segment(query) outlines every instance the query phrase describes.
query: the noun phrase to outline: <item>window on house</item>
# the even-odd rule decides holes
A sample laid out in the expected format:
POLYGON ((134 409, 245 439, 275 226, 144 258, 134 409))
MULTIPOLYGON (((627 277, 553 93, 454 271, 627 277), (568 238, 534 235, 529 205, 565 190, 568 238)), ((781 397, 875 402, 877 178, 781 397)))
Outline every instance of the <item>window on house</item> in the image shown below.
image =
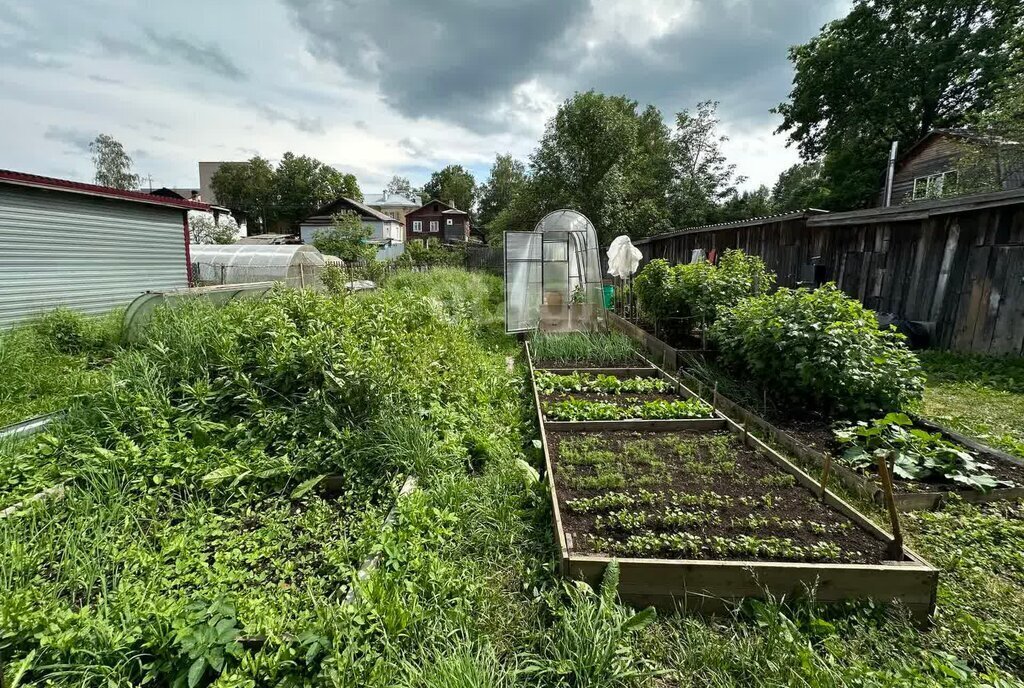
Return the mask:
POLYGON ((930 198, 938 198, 951 191, 951 187, 955 185, 957 180, 957 171, 951 170, 935 174, 914 178, 913 194, 912 196, 913 200, 920 200, 930 198))
POLYGON ((433 221, 430 221, 430 231, 433 232, 438 232, 439 230, 439 222, 435 220, 431 220, 433 221))
POLYGON ((446 223, 446 225, 450 225, 449 226, 453 224, 453 219, 451 218, 447 218, 446 223))
POLYGON ((414 220, 412 224, 412 228, 414 233, 422 233, 422 221, 414 220))

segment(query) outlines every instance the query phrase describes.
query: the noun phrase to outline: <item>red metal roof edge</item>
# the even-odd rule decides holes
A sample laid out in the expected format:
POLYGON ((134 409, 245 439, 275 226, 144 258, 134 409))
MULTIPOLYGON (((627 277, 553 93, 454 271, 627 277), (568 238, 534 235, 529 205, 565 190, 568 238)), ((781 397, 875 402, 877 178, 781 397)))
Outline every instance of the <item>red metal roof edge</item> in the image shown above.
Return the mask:
POLYGON ((63 191, 118 200, 126 200, 161 206, 168 206, 192 210, 210 211, 211 205, 194 201, 155 196, 145 192, 123 190, 104 186, 0 169, 0 183, 8 183, 17 185, 63 191))

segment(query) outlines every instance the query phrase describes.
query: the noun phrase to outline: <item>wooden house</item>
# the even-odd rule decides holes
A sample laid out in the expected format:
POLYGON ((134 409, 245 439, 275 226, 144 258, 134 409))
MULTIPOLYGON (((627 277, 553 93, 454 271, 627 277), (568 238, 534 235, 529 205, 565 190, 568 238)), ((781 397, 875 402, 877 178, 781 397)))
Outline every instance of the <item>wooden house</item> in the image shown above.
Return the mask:
POLYGON ((468 242, 470 235, 470 219, 468 213, 442 201, 432 199, 420 207, 406 214, 406 235, 408 241, 420 240, 425 242, 429 239, 434 239, 444 243, 461 242, 468 242))
MULTIPOLYGON (((961 173, 960 164, 965 154, 973 150, 981 150, 992 165, 991 174, 1003 191, 1024 187, 1024 171, 1020 164, 1019 143, 1005 140, 965 129, 934 129, 903 153, 895 165, 890 206, 957 194, 956 189, 961 173)), ((884 180, 878 202, 880 206, 885 204, 885 187, 884 180)))

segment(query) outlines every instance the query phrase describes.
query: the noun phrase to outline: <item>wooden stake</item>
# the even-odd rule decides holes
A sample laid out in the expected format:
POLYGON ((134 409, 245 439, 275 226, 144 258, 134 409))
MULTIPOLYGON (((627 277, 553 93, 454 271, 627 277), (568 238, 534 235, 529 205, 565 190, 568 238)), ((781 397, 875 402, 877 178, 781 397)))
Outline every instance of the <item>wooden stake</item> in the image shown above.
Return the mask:
POLYGON ((832 456, 830 452, 824 452, 824 463, 821 481, 820 499, 824 502, 826 493, 832 461, 832 456))
POLYGON ((878 462, 879 474, 882 482, 886 503, 890 518, 894 538, 890 545, 890 556, 895 560, 902 560, 903 540, 897 511, 894 496, 889 464, 890 458, 894 464, 897 452, 893 451, 884 456, 879 455, 878 462))
POLYGON ((718 406, 718 383, 716 380, 714 384, 713 394, 713 398, 712 402, 713 410, 717 410, 718 406))

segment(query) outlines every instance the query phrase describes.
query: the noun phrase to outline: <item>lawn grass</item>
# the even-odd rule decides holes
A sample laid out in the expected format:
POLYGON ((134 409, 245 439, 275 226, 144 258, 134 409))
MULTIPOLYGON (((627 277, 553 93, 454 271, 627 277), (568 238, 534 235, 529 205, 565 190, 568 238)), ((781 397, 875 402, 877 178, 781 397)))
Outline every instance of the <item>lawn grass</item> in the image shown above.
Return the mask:
POLYGON ((960 433, 1024 459, 1024 359, 925 351, 920 355, 927 378, 925 393, 919 411, 921 415, 960 433))

